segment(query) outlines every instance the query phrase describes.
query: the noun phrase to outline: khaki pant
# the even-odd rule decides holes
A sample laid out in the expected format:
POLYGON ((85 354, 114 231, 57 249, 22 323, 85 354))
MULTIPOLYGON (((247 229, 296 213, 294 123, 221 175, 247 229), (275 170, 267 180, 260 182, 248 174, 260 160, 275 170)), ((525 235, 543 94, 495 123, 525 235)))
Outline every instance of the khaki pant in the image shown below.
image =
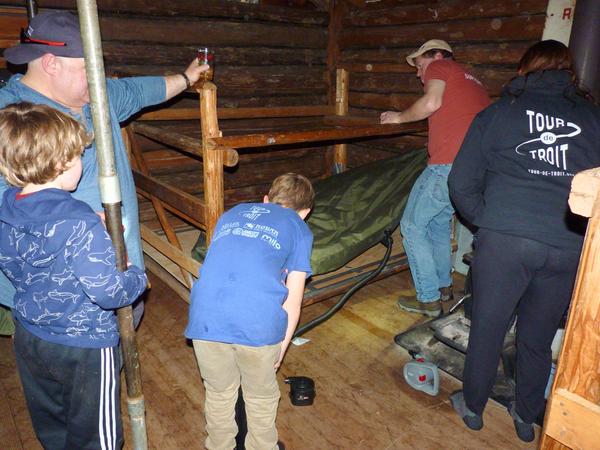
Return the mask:
POLYGON ((206 428, 208 435, 205 445, 208 450, 231 450, 235 448, 235 439, 238 429, 235 419, 235 409, 240 383, 242 388, 246 411, 248 432, 245 441, 245 450, 278 450, 278 438, 275 422, 280 393, 274 367, 279 357, 281 345, 277 344, 269 346, 255 347, 199 340, 192 340, 198 364, 205 388, 205 410, 206 428))

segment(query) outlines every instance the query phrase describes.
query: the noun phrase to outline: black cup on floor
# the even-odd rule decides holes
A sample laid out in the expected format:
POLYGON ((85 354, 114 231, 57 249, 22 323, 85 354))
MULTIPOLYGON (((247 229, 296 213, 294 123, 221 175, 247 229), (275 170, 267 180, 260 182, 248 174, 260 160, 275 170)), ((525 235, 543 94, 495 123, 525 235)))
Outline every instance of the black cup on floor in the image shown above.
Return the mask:
POLYGON ((290 377, 285 379, 285 383, 291 385, 290 395, 291 403, 296 406, 304 406, 313 404, 315 393, 315 389, 314 382, 311 378, 302 376, 297 376, 295 377, 290 377))

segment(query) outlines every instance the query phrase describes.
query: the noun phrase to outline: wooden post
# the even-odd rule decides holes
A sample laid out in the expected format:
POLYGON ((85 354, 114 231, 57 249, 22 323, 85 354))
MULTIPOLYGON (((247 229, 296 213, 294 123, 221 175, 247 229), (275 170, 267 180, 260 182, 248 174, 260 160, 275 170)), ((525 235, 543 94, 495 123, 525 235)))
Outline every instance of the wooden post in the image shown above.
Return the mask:
MULTIPOLYGON (((339 65, 340 53, 339 38, 343 26, 342 22, 345 11, 345 2, 341 0, 330 0, 329 5, 328 42, 327 51, 327 71, 328 93, 328 103, 335 106, 337 115, 337 107, 338 89, 339 83, 336 70, 339 65)), ((329 176, 336 172, 337 154, 335 146, 329 146, 326 150, 324 157, 325 176, 329 176)))
POLYGON ((331 105, 335 99, 333 87, 336 80, 336 70, 339 66, 340 54, 341 53, 339 44, 341 31, 343 27, 343 18, 347 8, 344 1, 340 0, 330 0, 329 7, 328 41, 327 46, 327 80, 329 84, 329 97, 328 101, 331 105))
POLYGON ((217 114, 216 86, 210 82, 204 82, 198 90, 200 97, 200 114, 202 137, 203 176, 204 188, 204 194, 206 210, 205 218, 206 222, 206 238, 207 246, 210 242, 218 219, 224 211, 224 193, 223 170, 223 152, 212 150, 209 145, 209 140, 213 138, 223 136, 219 129, 217 114))
MULTIPOLYGON (((336 116, 346 116, 348 113, 349 72, 344 69, 337 69, 336 76, 336 101, 335 108, 336 116)), ((334 173, 340 173, 346 170, 347 166, 347 143, 334 144, 334 173)))
POLYGON ((573 178, 569 204, 573 212, 590 218, 582 252, 563 344, 554 381, 548 403, 540 445, 540 449, 587 449, 598 448, 600 441, 600 353, 600 329, 599 325, 600 311, 600 246, 600 167, 581 172, 573 178))

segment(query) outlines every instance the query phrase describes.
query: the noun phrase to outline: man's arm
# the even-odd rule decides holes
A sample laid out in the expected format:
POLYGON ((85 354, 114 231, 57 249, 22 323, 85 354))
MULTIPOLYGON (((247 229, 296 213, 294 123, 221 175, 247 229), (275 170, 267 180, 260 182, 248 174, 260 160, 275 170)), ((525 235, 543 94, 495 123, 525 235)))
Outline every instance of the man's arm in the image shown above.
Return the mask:
MULTIPOLYGON (((166 96, 165 101, 184 91, 188 87, 186 78, 181 74, 165 76, 166 92, 166 96)), ((199 81, 202 73, 210 69, 207 64, 199 65, 197 59, 194 59, 188 67, 183 72, 191 84, 192 85, 199 81)))
MULTIPOLYGON (((107 85, 109 100, 117 116, 118 121, 122 122, 145 107, 162 103, 185 90, 187 86, 186 79, 180 74, 164 76, 141 76, 116 79, 107 79, 107 85)), ((198 60, 194 59, 184 72, 192 84, 198 81, 202 73, 209 69, 209 65, 198 65, 198 60)))
POLYGON ((396 124, 420 121, 429 117, 441 107, 446 84, 446 82, 438 79, 432 79, 425 84, 424 91, 424 95, 417 100, 408 108, 401 112, 387 111, 381 114, 380 119, 382 124, 396 124))
POLYGON ((293 271, 287 275, 286 286, 288 289, 288 297, 282 306, 284 310, 286 310, 288 317, 288 323, 285 337, 281 344, 280 356, 275 366, 276 370, 280 365, 292 338, 294 332, 298 323, 304 291, 306 272, 293 271))

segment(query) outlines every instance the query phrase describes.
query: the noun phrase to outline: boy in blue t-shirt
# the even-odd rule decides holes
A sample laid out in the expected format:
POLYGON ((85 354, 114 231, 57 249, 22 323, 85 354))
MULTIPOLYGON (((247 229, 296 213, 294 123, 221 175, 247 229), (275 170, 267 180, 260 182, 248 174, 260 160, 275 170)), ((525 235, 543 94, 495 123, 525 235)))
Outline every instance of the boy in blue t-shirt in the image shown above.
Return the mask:
POLYGON ((312 244, 312 234, 304 221, 313 204, 314 192, 309 180, 300 175, 289 173, 275 179, 263 203, 249 203, 237 205, 222 216, 217 223, 212 241, 198 279, 192 288, 189 321, 185 335, 192 340, 206 392, 205 411, 207 436, 206 447, 210 450, 231 449, 235 447, 235 438, 238 431, 235 419, 235 406, 240 385, 244 396, 248 429, 245 444, 246 450, 274 450, 278 448, 275 421, 280 394, 276 378, 276 374, 298 322, 306 278, 311 274, 310 259, 312 244))
POLYGON ((91 140, 83 125, 70 116, 48 106, 19 103, 0 110, 0 172, 13 187, 4 192, 0 209, 0 268, 15 287, 14 312, 16 328, 14 342, 16 362, 36 435, 45 449, 118 449, 123 443, 119 396, 119 337, 115 309, 129 305, 145 290, 147 280, 144 271, 134 266, 121 273, 116 267, 114 248, 99 216, 84 202, 74 199, 69 192, 76 188, 82 173, 81 154, 91 140))

